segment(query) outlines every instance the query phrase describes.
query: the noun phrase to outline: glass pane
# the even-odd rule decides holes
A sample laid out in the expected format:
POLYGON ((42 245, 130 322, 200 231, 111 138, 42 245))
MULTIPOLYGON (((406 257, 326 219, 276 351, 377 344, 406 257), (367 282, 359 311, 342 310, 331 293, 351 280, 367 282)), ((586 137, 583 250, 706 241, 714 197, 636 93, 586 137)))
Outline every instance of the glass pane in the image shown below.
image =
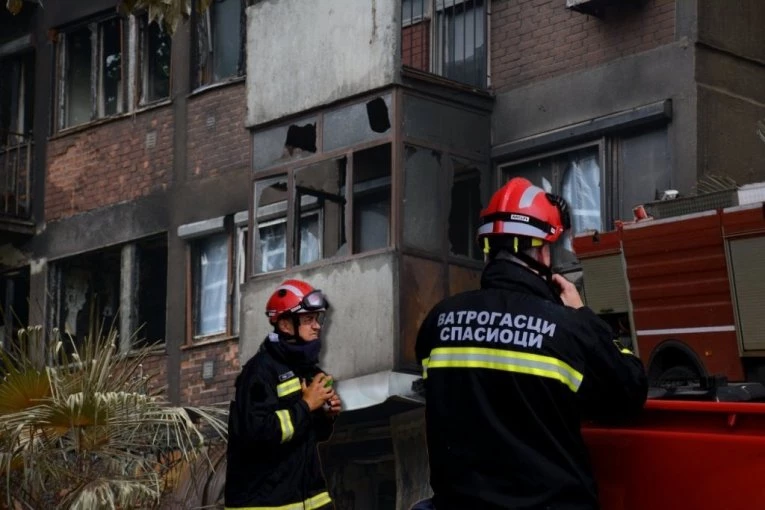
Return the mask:
MULTIPOLYGON (((476 243, 476 234, 478 227, 480 212, 483 208, 482 187, 486 187, 482 181, 482 173, 472 164, 453 159, 454 175, 451 191, 451 205, 449 217, 449 232, 450 254, 461 255, 481 260, 482 254, 476 243)), ((483 176, 488 180, 488 175, 483 176)))
POLYGON ((387 95, 362 103, 356 104, 325 114, 324 123, 324 150, 328 151, 353 145, 357 143, 375 139, 383 136, 390 131, 391 96, 387 95))
POLYGON ((619 140, 619 170, 621 178, 620 188, 621 206, 620 220, 633 220, 633 208, 638 205, 656 200, 657 194, 672 187, 671 176, 671 161, 667 135, 667 127, 633 134, 619 140))
POLYGON ((72 126, 87 122, 91 119, 91 66, 92 50, 91 31, 87 26, 66 35, 66 64, 67 74, 65 78, 66 98, 66 126, 72 126))
POLYGON ((257 181, 255 185, 254 205, 255 209, 255 221, 258 226, 252 240, 254 258, 253 265, 255 273, 266 272, 284 269, 286 265, 286 226, 288 181, 286 174, 257 181))
POLYGON ((253 137, 253 163, 256 170, 266 168, 275 164, 298 159, 314 155, 316 151, 316 126, 317 120, 314 116, 297 120, 292 124, 275 127, 255 133, 253 137))
POLYGON ((425 2, 427 0, 402 0, 402 14, 401 18, 403 23, 406 23, 417 19, 422 18, 424 10, 425 2))
POLYGON ((145 101, 153 101, 169 97, 170 93, 170 74, 171 40, 170 35, 164 32, 159 24, 155 22, 148 24, 146 31, 146 53, 144 57, 146 77, 145 81, 147 86, 145 101))
POLYGON ((556 181, 553 176, 553 158, 544 158, 510 166, 503 167, 503 178, 505 182, 515 177, 522 177, 527 179, 535 185, 550 193, 557 193, 560 191, 552 184, 556 181))
POLYGON ((101 82, 101 89, 103 108, 102 115, 107 116, 122 112, 122 85, 121 30, 121 22, 118 18, 101 23, 100 28, 102 41, 101 82))
POLYGON ((195 276, 194 280, 195 290, 195 335, 199 336, 213 334, 226 333, 226 314, 228 279, 228 238, 226 234, 220 234, 197 242, 195 253, 195 276))
POLYGON ((321 249, 319 231, 319 220, 320 214, 319 216, 319 212, 303 215, 300 222, 300 246, 299 263, 305 264, 321 259, 321 249))
MULTIPOLYGON (((317 221, 311 217, 318 214, 318 227, 315 234, 319 247, 318 258, 327 258, 348 253, 345 232, 345 198, 343 193, 346 176, 346 158, 323 161, 314 165, 295 171, 295 192, 296 200, 300 205, 300 213, 297 219, 297 229, 301 234, 298 240, 298 264, 313 262, 316 251, 303 249, 303 234, 308 235, 310 230, 306 222, 317 221)), ((306 241, 314 242, 313 238, 308 237, 306 241)))
POLYGON ((438 11, 438 25, 441 32, 440 38, 442 61, 442 75, 448 78, 479 87, 485 87, 486 67, 486 52, 484 23, 485 14, 482 0, 465 0, 461 2, 451 3, 446 0, 444 8, 438 11))
POLYGON ((440 179, 442 179, 442 154, 434 150, 407 146, 405 164, 404 217, 404 243, 409 246, 437 253, 442 253, 444 229, 444 220, 442 216, 440 179))
POLYGON ((228 77, 237 76, 240 56, 241 40, 241 0, 217 0, 210 5, 211 13, 213 44, 213 79, 217 81, 228 77))
POLYGON ((353 209, 354 253, 359 253, 389 246, 391 190, 391 144, 380 146, 354 153, 353 181, 353 209))

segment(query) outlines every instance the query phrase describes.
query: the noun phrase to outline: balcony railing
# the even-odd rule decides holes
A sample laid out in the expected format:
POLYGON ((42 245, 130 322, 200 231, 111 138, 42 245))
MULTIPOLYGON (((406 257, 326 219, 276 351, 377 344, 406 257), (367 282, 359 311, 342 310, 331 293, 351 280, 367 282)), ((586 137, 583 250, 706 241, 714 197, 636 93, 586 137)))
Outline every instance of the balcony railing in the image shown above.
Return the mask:
POLYGON ((448 79, 482 89, 487 87, 488 60, 487 43, 487 35, 488 31, 486 5, 490 0, 402 0, 401 24, 402 28, 402 66, 408 68, 435 74, 448 79))
POLYGON ((0 131, 0 217, 25 220, 31 217, 31 180, 32 174, 33 140, 31 136, 5 131, 0 131))

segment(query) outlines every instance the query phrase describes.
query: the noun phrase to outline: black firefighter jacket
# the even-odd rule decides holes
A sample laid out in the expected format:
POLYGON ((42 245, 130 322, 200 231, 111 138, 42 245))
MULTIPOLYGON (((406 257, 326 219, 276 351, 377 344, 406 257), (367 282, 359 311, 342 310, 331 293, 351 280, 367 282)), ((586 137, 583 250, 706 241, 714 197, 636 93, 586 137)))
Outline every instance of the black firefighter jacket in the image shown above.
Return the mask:
POLYGON ((230 405, 225 496, 225 507, 264 510, 281 507, 297 510, 331 508, 331 501, 321 469, 316 443, 329 439, 333 429, 333 421, 320 410, 311 413, 302 398, 300 379, 306 379, 307 383, 321 370, 315 366, 305 367, 289 366, 271 342, 265 341, 256 354, 246 363, 236 381, 235 399, 230 405))
POLYGON ((427 437, 434 502, 438 510, 469 509, 561 510, 598 508, 596 486, 580 430, 581 417, 621 418, 638 413, 646 399, 647 379, 641 361, 615 341, 611 328, 586 307, 577 310, 561 305, 559 298, 540 277, 523 267, 505 260, 495 260, 485 267, 480 288, 445 299, 432 310, 422 324, 416 342, 416 354, 425 376, 427 437))

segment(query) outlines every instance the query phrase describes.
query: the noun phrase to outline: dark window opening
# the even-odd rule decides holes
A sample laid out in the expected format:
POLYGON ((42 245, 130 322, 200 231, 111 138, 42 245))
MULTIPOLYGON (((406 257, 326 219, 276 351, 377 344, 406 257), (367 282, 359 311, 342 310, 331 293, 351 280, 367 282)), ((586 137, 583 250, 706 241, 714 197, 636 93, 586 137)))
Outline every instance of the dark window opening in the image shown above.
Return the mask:
POLYGON ((167 264, 167 240, 163 238, 140 243, 138 247, 138 257, 139 271, 137 299, 138 309, 138 331, 132 345, 139 348, 164 342, 166 326, 167 264))
POLYGON ((389 243, 391 196, 391 144, 387 144, 354 153, 353 158, 353 253, 359 253, 386 247, 389 243))
POLYGON ((144 39, 143 62, 143 85, 144 89, 143 102, 146 103, 168 98, 170 94, 171 38, 169 34, 164 31, 159 23, 149 23, 145 17, 143 23, 144 39))
POLYGON ((101 45, 100 50, 101 57, 99 90, 102 94, 99 109, 100 116, 106 116, 113 115, 122 111, 121 105, 122 101, 122 35, 121 31, 122 23, 120 19, 111 19, 99 26, 99 33, 101 45))
POLYGON ((370 127, 374 132, 383 133, 389 130, 391 126, 387 104, 383 98, 377 98, 366 103, 367 113, 370 127))
POLYGON ((482 255, 476 243, 475 238, 478 227, 480 212, 482 208, 481 195, 481 175, 479 171, 469 166, 462 165, 454 160, 454 178, 451 190, 451 206, 449 216, 449 229, 448 233, 450 245, 450 253, 465 256, 481 261, 482 255))
POLYGON ((347 253, 345 225, 345 198, 343 194, 346 176, 346 157, 340 159, 323 161, 299 170, 295 171, 296 232, 300 233, 296 241, 297 264, 306 264, 322 258, 330 258, 339 253, 347 253))
POLYGON ((0 147, 24 142, 24 136, 32 131, 33 123, 34 88, 34 60, 33 53, 29 53, 0 60, 0 147))
POLYGON ((285 143, 285 150, 290 157, 300 154, 298 151, 305 151, 315 153, 317 149, 316 142, 316 124, 307 124, 302 126, 294 125, 289 126, 285 143))
POLYGON ((242 0, 213 0, 208 9, 202 12, 195 12, 197 45, 198 85, 204 85, 214 83, 233 77, 242 75, 244 68, 244 31, 242 26, 244 21, 244 8, 242 0))
POLYGON ((78 349, 82 347, 86 338, 99 339, 106 336, 110 331, 119 329, 118 315, 120 303, 120 280, 121 252, 120 248, 112 248, 67 259, 61 263, 60 298, 60 312, 58 326, 65 339, 64 345, 67 353, 73 352, 73 347, 67 339, 70 337, 78 349))
POLYGON ((14 345, 18 347, 18 331, 29 326, 29 273, 28 269, 6 273, 0 276, 0 350, 9 349, 14 345))

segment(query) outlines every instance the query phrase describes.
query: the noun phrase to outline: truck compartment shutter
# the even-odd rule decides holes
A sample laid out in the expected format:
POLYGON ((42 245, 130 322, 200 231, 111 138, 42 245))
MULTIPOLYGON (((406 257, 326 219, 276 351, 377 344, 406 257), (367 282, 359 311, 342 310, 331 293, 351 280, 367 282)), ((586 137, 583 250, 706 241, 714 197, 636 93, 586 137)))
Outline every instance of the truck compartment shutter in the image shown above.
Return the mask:
POLYGON ((582 259, 581 263, 584 274, 584 291, 586 304, 597 313, 619 313, 628 312, 628 294, 622 255, 620 254, 582 259))
POLYGON ((765 285, 763 285, 763 263, 762 258, 765 251, 765 237, 752 237, 754 238, 734 239, 729 241, 729 250, 732 290, 738 325, 738 331, 745 351, 758 350, 765 350, 765 285))

